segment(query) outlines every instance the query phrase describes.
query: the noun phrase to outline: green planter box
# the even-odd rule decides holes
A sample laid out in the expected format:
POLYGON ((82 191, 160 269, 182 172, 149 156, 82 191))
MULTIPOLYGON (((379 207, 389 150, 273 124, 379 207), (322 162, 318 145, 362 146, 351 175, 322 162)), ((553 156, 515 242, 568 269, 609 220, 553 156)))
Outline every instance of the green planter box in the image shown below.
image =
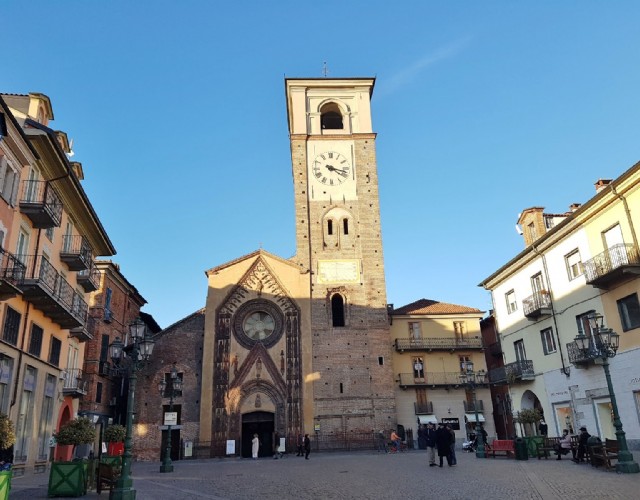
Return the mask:
POLYGON ((103 454, 100 459, 101 463, 103 463, 116 466, 122 466, 122 456, 120 455, 109 455, 103 454))
POLYGON ((12 471, 0 471, 0 500, 8 500, 10 492, 11 486, 12 471))
POLYGON ((48 497, 63 496, 82 496, 86 494, 86 476, 88 464, 84 462, 53 462, 51 466, 48 489, 48 497))
POLYGON ((528 456, 532 458, 536 458, 538 456, 537 452, 538 448, 538 445, 542 446, 544 438, 543 436, 528 436, 523 438, 526 444, 528 452, 528 456))

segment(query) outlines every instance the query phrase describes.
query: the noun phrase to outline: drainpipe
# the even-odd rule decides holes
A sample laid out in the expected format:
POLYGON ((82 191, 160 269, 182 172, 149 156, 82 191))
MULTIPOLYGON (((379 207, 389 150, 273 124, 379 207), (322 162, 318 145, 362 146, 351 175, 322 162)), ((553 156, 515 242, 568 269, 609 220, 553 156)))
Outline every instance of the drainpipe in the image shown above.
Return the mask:
POLYGON ((635 249, 638 250, 639 246, 636 232, 634 227, 633 222, 626 198, 617 192, 612 182, 610 185, 612 194, 622 201, 628 222, 630 227, 635 249))
POLYGON ((538 251, 536 247, 532 244, 532 249, 536 255, 540 256, 542 260, 545 277, 546 281, 549 286, 549 296, 556 339, 561 359, 562 366, 561 371, 565 376, 570 377, 570 369, 568 369, 565 363, 561 341, 560 341, 558 325, 555 310, 552 289, 547 265, 546 256, 538 251))

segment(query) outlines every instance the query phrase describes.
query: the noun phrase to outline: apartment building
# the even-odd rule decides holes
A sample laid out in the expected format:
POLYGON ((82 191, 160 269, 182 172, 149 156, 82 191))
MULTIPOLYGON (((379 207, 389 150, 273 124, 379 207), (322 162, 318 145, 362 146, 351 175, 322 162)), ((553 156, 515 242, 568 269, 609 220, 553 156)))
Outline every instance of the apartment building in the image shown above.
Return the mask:
POLYGON ((394 352, 392 363, 395 373, 395 391, 398 423, 402 429, 413 430, 413 437, 417 438, 417 428, 419 424, 446 422, 450 424, 460 440, 475 429, 476 408, 478 417, 490 436, 496 436, 492 415, 491 397, 488 383, 484 382, 471 387, 465 377, 468 363, 472 361, 474 372, 486 373, 484 350, 480 329, 480 322, 483 312, 475 308, 422 299, 397 309, 390 305, 388 310, 391 323, 391 334, 394 352))
POLYGON ((621 418, 630 448, 640 448, 640 377, 636 374, 640 359, 640 308, 638 301, 640 266, 637 229, 640 223, 640 164, 636 164, 615 180, 598 180, 595 195, 583 205, 573 204, 565 214, 545 214, 542 207, 532 207, 521 214, 519 220, 526 246, 523 251, 479 284, 491 291, 505 364, 504 371, 489 373, 493 383, 508 383, 514 413, 526 408, 537 408, 542 411, 549 427, 549 435, 559 435, 565 427, 572 431, 586 425, 590 433, 605 438, 615 439, 611 401, 603 369, 576 347, 576 336, 587 337, 593 346, 593 333, 587 319, 595 313, 602 314, 607 325, 620 335, 620 346, 616 357, 610 360, 611 374, 621 418))
MULTIPOLYGON (((14 449, 14 471, 18 474, 25 469, 43 471, 53 448, 52 434, 61 424, 77 416, 80 397, 87 393, 87 385, 82 370, 85 342, 93 338, 95 325, 88 313, 87 294, 96 289, 95 255, 115 255, 115 250, 81 184, 84 177, 81 163, 69 161, 71 151, 67 135, 48 127, 54 117, 50 99, 43 94, 31 93, 27 95, 0 94, 0 239, 2 260, 0 270, 0 409, 15 423, 17 440, 14 449)), ((70 449, 60 449, 61 456, 70 455, 70 449)))

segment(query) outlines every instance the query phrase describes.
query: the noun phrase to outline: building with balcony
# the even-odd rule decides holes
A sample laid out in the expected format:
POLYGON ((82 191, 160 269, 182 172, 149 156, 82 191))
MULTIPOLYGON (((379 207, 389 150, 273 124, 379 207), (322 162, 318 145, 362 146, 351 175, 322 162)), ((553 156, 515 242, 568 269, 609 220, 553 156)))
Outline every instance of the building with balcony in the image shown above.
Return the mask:
POLYGON ((591 434, 615 440, 609 394, 602 368, 594 365, 593 360, 577 348, 574 338, 581 336, 593 338, 587 317, 596 312, 605 315, 605 324, 620 334, 620 348, 616 357, 611 360, 611 372, 629 447, 640 448, 640 378, 634 375, 640 359, 640 307, 638 301, 640 278, 637 229, 640 225, 640 164, 636 164, 615 180, 597 180, 595 196, 582 205, 574 203, 565 214, 545 214, 540 206, 524 210, 518 221, 527 248, 479 284, 491 292, 495 311, 495 317, 505 365, 489 372, 492 383, 508 385, 513 412, 534 407, 542 411, 549 427, 549 435, 560 435, 563 428, 573 431, 585 425, 591 434))
MULTIPOLYGON (((68 161, 69 145, 66 134, 48 127, 54 115, 50 100, 43 94, 32 93, 27 95, 0 94, 0 411, 9 415, 16 427, 17 440, 13 450, 15 474, 26 470, 42 471, 50 457, 50 437, 61 424, 77 415, 80 399, 86 395, 88 386, 82 364, 86 342, 94 337, 94 324, 89 314, 87 288, 82 283, 79 273, 90 271, 97 255, 111 256, 115 250, 81 184, 84 178, 81 163, 68 161)), ((59 448, 58 455, 66 458, 71 450, 59 448)))
POLYGON ((475 426, 475 411, 477 406, 479 418, 490 436, 495 436, 489 383, 476 387, 476 405, 474 406, 473 392, 461 376, 468 361, 473 361, 475 371, 486 370, 485 349, 480 330, 480 322, 483 312, 474 308, 440 302, 433 300, 422 299, 395 310, 391 304, 388 309, 391 325, 392 344, 394 349, 393 360, 396 386, 395 391, 398 423, 407 430, 412 429, 415 438, 418 425, 430 422, 449 422, 456 431, 458 438, 463 439, 475 426))

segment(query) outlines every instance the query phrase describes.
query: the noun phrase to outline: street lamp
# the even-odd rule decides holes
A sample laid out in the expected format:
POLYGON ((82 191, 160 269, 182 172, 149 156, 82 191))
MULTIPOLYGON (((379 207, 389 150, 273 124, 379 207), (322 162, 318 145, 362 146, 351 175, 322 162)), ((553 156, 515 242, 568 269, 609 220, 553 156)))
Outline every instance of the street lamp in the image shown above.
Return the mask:
POLYGON ((121 475, 117 480, 116 484, 110 495, 110 500, 136 500, 136 490, 132 488, 133 482, 131 475, 132 450, 133 444, 132 428, 135 398, 135 391, 137 376, 136 372, 142 368, 148 361, 152 353, 154 344, 144 322, 138 317, 129 327, 129 335, 128 344, 125 346, 118 336, 109 347, 110 355, 113 362, 115 372, 128 377, 129 383, 128 387, 126 433, 121 475))
MULTIPOLYGON (((163 377, 161 381, 158 385, 158 389, 160 393, 161 397, 166 397, 168 391, 170 400, 169 405, 169 412, 173 412, 173 402, 174 398, 182 389, 182 380, 178 376, 178 372, 174 362, 170 372, 170 385, 167 384, 167 380, 163 377)), ((162 464, 160 468, 161 473, 173 472, 173 467, 171 459, 171 425, 167 424, 167 440, 166 449, 162 464)))
POLYGON ((475 429, 477 442, 476 451, 476 458, 485 458, 485 445, 483 433, 481 431, 476 394, 476 386, 486 384, 487 380, 487 374, 485 370, 479 370, 478 372, 474 372, 474 366, 472 361, 468 361, 466 362, 462 362, 462 372, 460 376, 462 383, 467 385, 471 389, 473 397, 473 402, 475 418, 475 429))
POLYGON ((640 466, 634 460, 628 449, 625 433, 620 419, 615 395, 609 369, 609 358, 615 357, 619 346, 619 335, 610 328, 604 327, 604 318, 601 314, 595 313, 588 317, 593 336, 592 340, 584 335, 578 335, 575 340, 577 347, 585 358, 600 362, 604 369, 614 417, 613 423, 616 430, 616 436, 618 444, 618 461, 615 468, 618 473, 640 473, 640 466))

